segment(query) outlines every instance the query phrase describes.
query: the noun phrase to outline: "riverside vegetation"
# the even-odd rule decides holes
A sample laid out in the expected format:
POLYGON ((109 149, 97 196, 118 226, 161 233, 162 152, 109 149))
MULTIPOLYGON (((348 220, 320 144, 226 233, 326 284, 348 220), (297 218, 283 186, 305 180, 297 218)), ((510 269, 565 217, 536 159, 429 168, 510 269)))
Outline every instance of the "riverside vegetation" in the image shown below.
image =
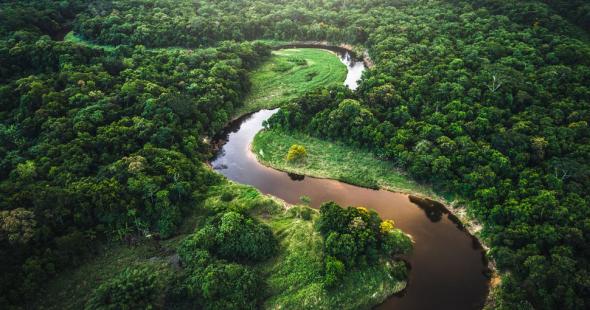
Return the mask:
MULTIPOLYGON (((385 0, 355 1, 317 0, 197 1, 187 0, 39 1, 8 0, 0 3, 0 304, 1 308, 23 308, 33 302, 45 286, 68 277, 90 292, 98 285, 89 308, 107 299, 120 300, 116 287, 165 294, 149 300, 157 308, 175 296, 192 296, 202 304, 228 293, 228 300, 264 301, 251 297, 258 289, 260 272, 241 272, 250 267, 201 249, 193 266, 182 270, 208 270, 209 277, 190 271, 200 285, 190 285, 187 277, 168 281, 167 263, 148 258, 172 256, 183 235, 208 223, 217 229, 224 213, 208 215, 202 207, 218 187, 232 187, 202 163, 212 155, 208 140, 241 110, 252 83, 248 75, 272 54, 268 46, 255 40, 320 40, 366 46, 375 64, 355 93, 342 89, 320 90, 285 106, 269 123, 269 128, 287 133, 300 133, 366 150, 377 158, 386 160, 415 180, 462 199, 469 213, 483 224, 482 234, 503 277, 492 306, 505 309, 587 309, 590 292, 590 264, 589 149, 590 9, 586 1, 531 0, 521 1, 475 0, 385 0), (112 253, 131 256, 125 261, 149 264, 125 271, 92 264, 91 256, 112 253), (91 285, 63 270, 81 270, 118 276, 106 282, 101 274, 91 285), (147 248, 147 235, 163 238, 165 253, 147 248), (220 281, 229 277, 244 285, 232 295, 220 281), (161 290, 163 283, 178 283, 179 291, 161 290), (60 41, 72 29, 77 40, 60 41), (144 276, 163 267, 159 279, 144 276), (117 244, 138 244, 137 252, 117 244)), ((80 304, 74 293, 65 296, 72 306, 80 304)), ((254 231, 266 223, 252 219, 254 231)), ((181 265, 190 266, 185 256, 181 265)))
MULTIPOLYGON (((55 201, 43 217, 23 207, 2 212, 2 238, 8 248, 2 252, 4 265, 2 306, 62 309, 151 308, 201 308, 213 309, 299 306, 328 309, 344 304, 369 308, 405 287, 406 266, 392 257, 410 249, 409 239, 392 226, 384 230, 373 213, 344 215, 343 221, 366 221, 368 226, 360 224, 340 233, 370 235, 370 239, 356 239, 351 245, 356 251, 349 257, 330 252, 326 237, 316 229, 317 224, 332 215, 321 215, 304 205, 288 209, 252 188, 231 183, 205 166, 201 161, 208 157, 208 145, 202 139, 218 132, 231 117, 240 114, 241 97, 250 87, 247 71, 255 68, 251 96, 282 86, 278 85, 257 86, 276 79, 292 86, 289 94, 283 86, 270 103, 261 98, 249 101, 273 106, 315 87, 341 84, 347 70, 334 54, 319 50, 290 50, 271 53, 268 45, 257 43, 225 43, 220 47, 201 50, 104 46, 73 38, 71 34, 62 43, 42 38, 21 47, 42 56, 46 47, 59 51, 40 62, 54 61, 58 71, 51 67, 26 79, 17 79, 17 71, 6 71, 4 93, 25 98, 17 109, 25 108, 21 114, 8 114, 16 119, 29 109, 46 111, 31 123, 29 135, 39 135, 32 145, 42 153, 51 155, 21 162, 2 185, 5 194, 16 205, 34 204, 42 206, 54 197, 78 197, 55 201), (88 56, 72 60, 53 58, 80 51, 88 56), (57 122, 56 117, 66 124, 37 128, 36 123, 57 122), (48 188, 37 195, 25 195, 41 184, 48 188), (80 205, 88 206, 70 215, 65 211, 80 205), (79 180, 68 186, 67 180, 73 177, 79 180), (92 165, 98 165, 99 174, 93 173, 92 165), (58 217, 51 212, 65 212, 58 217), (72 114, 71 119, 59 115, 72 114), (200 104, 191 104, 200 97, 200 104)), ((4 145, 4 153, 29 146, 15 143, 4 145)), ((35 70, 29 62, 13 62, 23 70, 35 70)), ((2 127, 7 133, 20 134, 14 125, 2 127)), ((4 166, 21 158, 5 157, 4 166)))

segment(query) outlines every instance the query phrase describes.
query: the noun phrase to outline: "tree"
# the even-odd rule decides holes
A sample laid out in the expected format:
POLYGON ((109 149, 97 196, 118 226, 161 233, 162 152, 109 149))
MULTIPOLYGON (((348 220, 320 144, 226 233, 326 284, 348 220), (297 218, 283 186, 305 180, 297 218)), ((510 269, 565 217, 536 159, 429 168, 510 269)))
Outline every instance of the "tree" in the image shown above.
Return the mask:
POLYGON ((7 241, 11 244, 16 244, 25 245, 34 238, 37 233, 36 229, 37 223, 33 212, 23 208, 17 208, 17 209, 6 211, 0 211, 0 241, 7 241))
POLYGON ((304 146, 295 144, 294 144, 289 148, 288 152, 287 157, 286 156, 288 162, 304 162, 307 157, 307 152, 304 146))

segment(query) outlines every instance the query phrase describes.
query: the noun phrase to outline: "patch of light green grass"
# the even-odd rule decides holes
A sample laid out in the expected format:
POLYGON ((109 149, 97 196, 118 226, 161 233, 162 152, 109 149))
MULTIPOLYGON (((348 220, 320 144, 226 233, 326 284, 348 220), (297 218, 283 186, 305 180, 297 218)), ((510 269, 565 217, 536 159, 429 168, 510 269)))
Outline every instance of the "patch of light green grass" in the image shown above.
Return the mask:
POLYGON ((420 193, 430 195, 434 195, 431 190, 412 181, 402 173, 390 162, 377 159, 371 152, 342 144, 337 142, 325 141, 302 133, 294 132, 287 133, 279 130, 263 130, 256 135, 252 144, 252 149, 256 154, 259 161, 276 169, 294 173, 324 178, 334 179, 356 185, 373 188, 383 188, 395 191, 411 193, 420 193), (285 160, 289 147, 294 144, 304 145, 307 152, 307 159, 302 163, 291 163, 285 160))
POLYGON ((72 31, 71 31, 64 37, 64 41, 86 46, 90 48, 98 49, 102 49, 107 51, 111 51, 115 50, 115 46, 103 45, 95 44, 95 43, 85 40, 82 38, 78 36, 72 31))
POLYGON ((285 49, 273 52, 269 60, 248 75, 252 84, 251 92, 246 98, 243 106, 236 112, 236 116, 242 115, 262 109, 276 108, 290 101, 299 97, 305 93, 316 88, 343 84, 348 70, 335 53, 326 50, 311 48, 302 48, 300 49, 285 49))

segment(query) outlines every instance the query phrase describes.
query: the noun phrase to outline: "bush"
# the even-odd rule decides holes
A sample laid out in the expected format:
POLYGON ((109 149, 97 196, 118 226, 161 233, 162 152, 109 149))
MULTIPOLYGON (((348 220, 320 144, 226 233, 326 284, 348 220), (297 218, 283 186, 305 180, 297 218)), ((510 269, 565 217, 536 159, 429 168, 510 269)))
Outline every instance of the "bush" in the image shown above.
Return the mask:
POLYGON ((227 212, 222 215, 217 217, 183 242, 179 250, 181 257, 189 257, 191 252, 200 249, 204 249, 223 258, 235 261, 261 261, 271 257, 275 253, 278 246, 278 242, 267 225, 258 222, 251 218, 236 212, 227 212))
POLYGON ((126 269, 115 277, 100 285, 92 294, 86 306, 86 309, 148 309, 154 307, 157 301, 159 294, 162 290, 157 278, 158 273, 152 266, 145 265, 126 269))
POLYGON ((230 192, 225 192, 221 195, 220 199, 224 202, 229 202, 233 200, 234 198, 234 194, 230 192))
POLYGON ((325 260, 325 272, 324 285, 327 287, 334 287, 343 277, 345 273, 345 268, 344 264, 333 256, 327 256, 325 260))
POLYGON ((217 254, 224 258, 238 260, 261 261, 271 257, 275 252, 278 246, 278 243, 268 226, 257 222, 253 218, 248 218, 236 212, 228 212, 223 215, 219 224, 217 236, 217 254))
POLYGON ((264 283, 260 277, 251 268, 241 265, 233 263, 226 264, 222 263, 216 263, 210 265, 203 269, 194 271, 190 274, 187 280, 188 284, 192 291, 191 295, 201 301, 203 308, 208 309, 255 309, 262 296, 264 283))
POLYGON ((306 73, 306 81, 310 81, 314 79, 313 78, 317 76, 319 73, 315 71, 311 71, 311 72, 306 73))
POLYGON ((305 160, 307 156, 307 152, 304 146, 303 146, 295 144, 290 147, 290 148, 287 155, 287 161, 292 162, 300 162, 305 160))
POLYGON ((381 244, 382 248, 382 252, 387 255, 393 255, 402 254, 407 252, 411 250, 412 246, 411 239, 407 236, 399 229, 394 229, 382 235, 382 242, 381 244))
POLYGON ((315 212, 310 207, 302 206, 293 206, 295 207, 291 207, 288 211, 288 216, 292 217, 293 218, 300 218, 307 221, 311 220, 313 212, 315 212))
POLYGON ((292 63, 298 66, 303 66, 307 65, 307 60, 303 58, 299 57, 289 57, 288 56, 287 61, 292 63))

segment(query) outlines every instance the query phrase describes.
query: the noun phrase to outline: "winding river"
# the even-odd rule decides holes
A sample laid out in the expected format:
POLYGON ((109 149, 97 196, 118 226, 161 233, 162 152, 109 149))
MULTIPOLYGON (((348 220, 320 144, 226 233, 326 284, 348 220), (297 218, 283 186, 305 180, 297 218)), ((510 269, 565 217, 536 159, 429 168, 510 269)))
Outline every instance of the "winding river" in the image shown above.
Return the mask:
MULTIPOLYGON (((276 196, 290 203, 298 203, 300 196, 306 195, 311 198, 313 208, 326 201, 334 201, 344 206, 359 205, 374 209, 385 219, 393 219, 398 227, 412 236, 415 242, 413 252, 403 258, 410 264, 409 283, 405 290, 387 299, 378 309, 482 309, 488 292, 489 284, 487 263, 480 242, 462 229, 453 216, 441 204, 400 193, 362 188, 337 181, 289 174, 264 166, 257 161, 255 156, 248 147, 256 133, 262 129, 262 122, 274 114, 278 109, 260 111, 237 120, 227 129, 225 143, 212 163, 213 168, 235 182, 252 185, 264 193, 276 196)), ((357 88, 357 83, 365 67, 362 62, 353 60, 348 53, 341 52, 339 56, 349 69, 345 84, 352 89, 357 88)))

